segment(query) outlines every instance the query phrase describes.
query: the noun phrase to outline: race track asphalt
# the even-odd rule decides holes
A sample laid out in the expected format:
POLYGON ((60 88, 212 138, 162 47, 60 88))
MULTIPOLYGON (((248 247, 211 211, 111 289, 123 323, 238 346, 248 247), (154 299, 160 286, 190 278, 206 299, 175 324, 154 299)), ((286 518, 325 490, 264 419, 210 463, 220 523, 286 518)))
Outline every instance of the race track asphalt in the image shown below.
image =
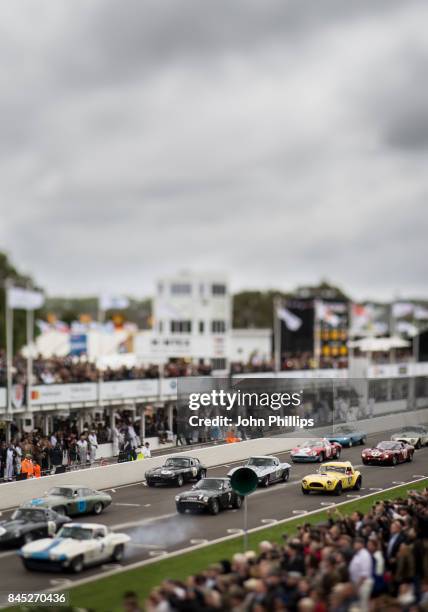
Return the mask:
MULTIPOLYGON (((141 465, 141 482, 109 490, 113 498, 113 504, 98 518, 89 516, 80 518, 79 522, 100 522, 116 530, 128 533, 131 537, 123 565, 182 549, 205 540, 209 541, 228 535, 235 530, 242 529, 244 514, 242 510, 228 510, 214 516, 204 514, 190 515, 178 515, 175 508, 175 494, 191 487, 187 484, 181 489, 170 487, 147 488, 144 482, 144 461, 141 465)), ((269 522, 299 515, 306 511, 321 509, 327 504, 354 499, 365 494, 414 480, 420 476, 428 476, 428 446, 416 451, 413 462, 391 467, 361 465, 361 445, 347 449, 343 449, 341 459, 351 461, 362 473, 363 487, 360 492, 351 491, 338 497, 315 494, 304 496, 301 492, 300 479, 318 468, 318 464, 292 464, 290 479, 288 483, 275 484, 266 489, 259 489, 248 498, 248 528, 258 527, 269 522)), ((16 551, 1 551, 0 556, 0 574, 2 581, 2 591, 15 592, 33 592, 64 585, 71 581, 97 574, 101 575, 115 566, 109 564, 89 569, 79 575, 38 572, 29 572, 24 569, 16 551)), ((223 476, 238 463, 228 463, 208 470, 208 476, 223 476)), ((389 438, 389 433, 368 435, 367 446, 375 445, 378 441, 389 438)), ((289 451, 277 455, 281 460, 290 462, 289 451)), ((4 511, 2 518, 6 518, 11 511, 4 511)), ((219 447, 219 464, 221 461, 221 451, 219 447)))

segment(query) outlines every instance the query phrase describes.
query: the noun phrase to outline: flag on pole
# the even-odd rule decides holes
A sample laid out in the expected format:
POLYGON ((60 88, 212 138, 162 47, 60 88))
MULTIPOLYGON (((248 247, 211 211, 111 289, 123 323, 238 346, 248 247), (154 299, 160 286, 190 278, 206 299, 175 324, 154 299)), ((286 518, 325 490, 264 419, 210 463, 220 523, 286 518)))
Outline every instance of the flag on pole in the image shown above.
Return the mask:
POLYGON ((10 287, 7 291, 8 308, 14 309, 35 310, 41 308, 45 301, 43 293, 33 290, 16 287, 10 287))
POLYGON ((284 307, 277 307, 277 314, 278 318, 282 320, 290 331, 296 331, 300 328, 302 324, 302 320, 289 310, 284 307))
POLYGON ((321 300, 317 300, 315 306, 315 312, 317 321, 322 321, 326 323, 332 327, 338 327, 340 323, 340 318, 335 312, 335 305, 322 302, 321 300))
POLYGON ((129 300, 126 296, 111 295, 103 294, 99 299, 99 306, 102 311, 113 310, 119 310, 128 308, 129 304, 129 300))
POLYGON ((414 304, 409 302, 397 302, 392 305, 392 314, 394 318, 400 318, 408 316, 413 314, 414 308, 414 304))
POLYGON ((415 309, 414 315, 415 319, 420 320, 428 320, 428 309, 422 306, 417 306, 415 309))

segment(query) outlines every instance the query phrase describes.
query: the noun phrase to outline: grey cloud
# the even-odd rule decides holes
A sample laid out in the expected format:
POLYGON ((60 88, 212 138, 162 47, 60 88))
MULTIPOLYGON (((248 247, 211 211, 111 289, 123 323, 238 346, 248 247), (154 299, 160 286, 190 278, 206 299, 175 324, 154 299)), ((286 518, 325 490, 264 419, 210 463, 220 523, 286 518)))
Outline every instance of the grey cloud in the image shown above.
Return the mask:
POLYGON ((52 17, 49 3, 40 1, 31 19, 14 5, 0 21, 10 34, 0 37, 0 75, 7 73, 0 100, 0 215, 0 244, 51 293, 87 293, 114 289, 138 296, 152 292, 157 275, 174 273, 177 269, 226 270, 235 289, 246 287, 290 287, 327 276, 357 296, 390 297, 396 290, 425 293, 426 229, 427 95, 424 81, 428 45, 424 30, 425 2, 366 1, 351 3, 335 0, 326 3, 242 0, 204 4, 194 0, 180 4, 140 0, 57 3, 52 17))

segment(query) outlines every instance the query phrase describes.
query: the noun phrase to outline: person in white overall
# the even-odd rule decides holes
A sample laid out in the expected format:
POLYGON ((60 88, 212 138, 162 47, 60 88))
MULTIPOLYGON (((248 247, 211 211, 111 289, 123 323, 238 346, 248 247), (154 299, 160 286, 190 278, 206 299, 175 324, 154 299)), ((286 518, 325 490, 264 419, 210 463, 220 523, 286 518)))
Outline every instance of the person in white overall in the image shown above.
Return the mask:
POLYGON ((10 444, 7 450, 6 455, 6 459, 5 480, 11 481, 13 479, 14 475, 15 452, 14 445, 10 444))
POLYGON ((91 463, 94 463, 96 459, 96 455, 98 447, 98 443, 96 434, 95 430, 91 430, 91 432, 88 437, 90 454, 90 459, 91 463))

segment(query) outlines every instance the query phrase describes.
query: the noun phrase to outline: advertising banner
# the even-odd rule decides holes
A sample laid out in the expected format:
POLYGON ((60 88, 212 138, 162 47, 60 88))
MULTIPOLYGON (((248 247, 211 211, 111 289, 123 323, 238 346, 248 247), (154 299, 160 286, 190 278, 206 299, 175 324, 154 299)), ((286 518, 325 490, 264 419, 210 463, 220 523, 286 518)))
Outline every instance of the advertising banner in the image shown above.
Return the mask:
POLYGON ((140 379, 142 380, 137 380, 110 382, 103 382, 100 386, 100 397, 101 401, 106 400, 120 400, 146 398, 150 397, 155 398, 159 395, 159 383, 158 379, 140 379))
POLYGON ((32 406, 50 405, 55 404, 89 402, 93 402, 97 400, 97 383, 75 383, 73 384, 63 384, 41 385, 32 387, 32 406))

